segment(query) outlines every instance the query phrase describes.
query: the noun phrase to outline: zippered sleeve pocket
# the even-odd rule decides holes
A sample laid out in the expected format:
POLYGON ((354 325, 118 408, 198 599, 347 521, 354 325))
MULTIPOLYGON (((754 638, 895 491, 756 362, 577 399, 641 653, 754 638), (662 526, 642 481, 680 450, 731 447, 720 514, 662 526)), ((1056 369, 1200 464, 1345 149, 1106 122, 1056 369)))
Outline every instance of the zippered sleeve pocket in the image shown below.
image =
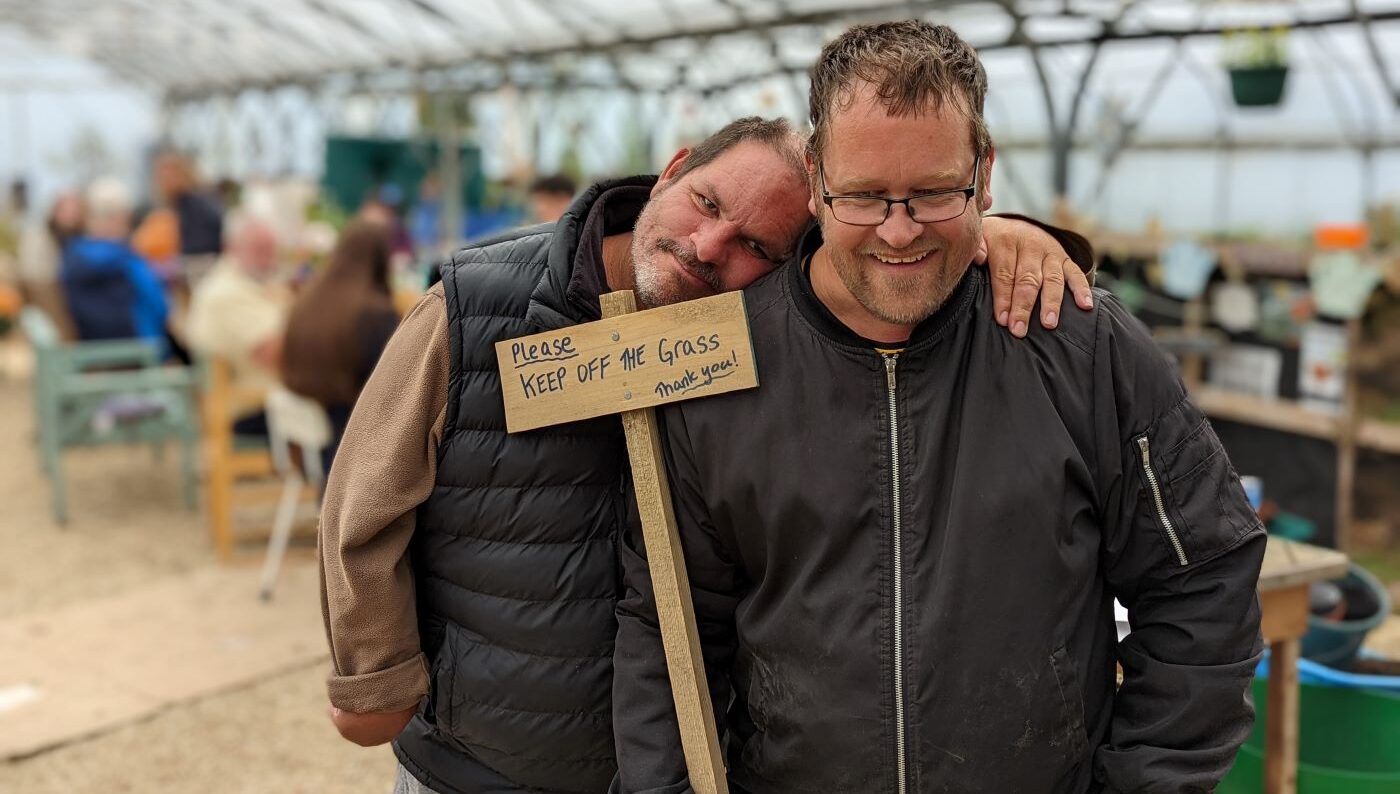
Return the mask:
POLYGON ((1208 560, 1234 546, 1243 536, 1261 525, 1247 499, 1232 464, 1205 416, 1192 404, 1185 401, 1162 417, 1146 432, 1133 438, 1131 451, 1137 462, 1142 491, 1138 515, 1159 530, 1175 565, 1188 566, 1208 560))

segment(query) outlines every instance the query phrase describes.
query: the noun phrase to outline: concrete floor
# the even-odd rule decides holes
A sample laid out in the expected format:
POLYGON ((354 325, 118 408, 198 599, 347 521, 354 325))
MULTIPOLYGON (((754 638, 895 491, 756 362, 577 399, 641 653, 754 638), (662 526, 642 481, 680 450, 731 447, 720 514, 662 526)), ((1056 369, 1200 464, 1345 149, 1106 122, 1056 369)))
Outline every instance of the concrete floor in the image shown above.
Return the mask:
POLYGON ((396 765, 388 748, 361 749, 339 738, 325 716, 324 679, 328 669, 313 566, 305 552, 289 561, 273 605, 256 601, 257 550, 248 565, 216 567, 203 514, 182 508, 176 454, 156 463, 148 449, 104 448, 67 453, 71 521, 61 529, 51 519, 48 488, 32 444, 32 400, 22 356, 0 349, 0 587, 0 759, 19 752, 23 757, 0 761, 0 792, 31 794, 99 792, 332 792, 388 794, 396 765))

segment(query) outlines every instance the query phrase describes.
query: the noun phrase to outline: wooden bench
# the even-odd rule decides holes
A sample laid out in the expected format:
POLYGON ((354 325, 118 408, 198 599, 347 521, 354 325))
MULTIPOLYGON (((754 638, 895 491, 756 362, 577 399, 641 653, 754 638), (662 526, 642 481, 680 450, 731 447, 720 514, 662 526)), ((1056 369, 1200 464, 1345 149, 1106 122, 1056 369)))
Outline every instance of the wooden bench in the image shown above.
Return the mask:
POLYGON ((161 366, 156 348, 141 340, 112 340, 64 343, 56 326, 42 310, 26 306, 19 320, 36 353, 35 392, 37 439, 43 466, 50 482, 54 517, 62 525, 68 517, 62 455, 65 448, 118 443, 152 443, 158 456, 166 443, 174 441, 180 446, 185 502, 191 509, 195 508, 197 483, 195 453, 198 436, 195 406, 195 375, 189 368, 161 366))

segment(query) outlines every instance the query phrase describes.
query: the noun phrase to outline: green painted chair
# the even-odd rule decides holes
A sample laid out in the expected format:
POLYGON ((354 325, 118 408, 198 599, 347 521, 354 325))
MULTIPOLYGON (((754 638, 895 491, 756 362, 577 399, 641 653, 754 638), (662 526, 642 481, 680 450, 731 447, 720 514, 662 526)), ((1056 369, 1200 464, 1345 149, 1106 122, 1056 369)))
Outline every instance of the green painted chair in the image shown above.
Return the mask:
POLYGON ((195 375, 187 368, 161 366, 155 348, 139 340, 116 340, 64 343, 55 325, 42 310, 28 306, 21 311, 20 322, 36 353, 35 396, 38 441, 42 464, 50 481, 54 516, 61 525, 67 521, 66 488, 61 456, 65 448, 120 443, 150 443, 159 457, 166 443, 175 442, 180 446, 185 504, 193 510, 197 497, 197 447, 199 439, 195 375))

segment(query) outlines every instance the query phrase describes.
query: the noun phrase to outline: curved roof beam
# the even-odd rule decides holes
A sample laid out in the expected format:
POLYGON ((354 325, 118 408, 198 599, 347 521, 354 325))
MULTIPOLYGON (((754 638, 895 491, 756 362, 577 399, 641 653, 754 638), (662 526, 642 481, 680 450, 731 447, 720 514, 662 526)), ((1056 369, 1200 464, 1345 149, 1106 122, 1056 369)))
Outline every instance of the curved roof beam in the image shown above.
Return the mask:
MULTIPOLYGON (((658 80, 626 63, 626 55, 656 51, 660 44, 688 40, 749 39, 769 43, 768 55, 740 65, 752 70, 790 72, 774 42, 793 32, 853 20, 918 15, 961 6, 1013 8, 1037 20, 1051 20, 1053 30, 1022 30, 1017 41, 996 32, 994 40, 980 42, 986 51, 1012 46, 1101 45, 1106 42, 1219 35, 1226 27, 1211 7, 1185 1, 1163 4, 1169 13, 1157 13, 1158 5, 1107 0, 1064 0, 1051 4, 1005 0, 977 3, 966 0, 826 0, 813 4, 779 0, 455 0, 182 0, 177 4, 152 0, 0 0, 0 16, 48 40, 85 34, 97 58, 117 73, 153 84, 177 96, 294 84, 317 84, 334 75, 365 75, 397 69, 442 70, 470 62, 490 62, 510 75, 523 64, 550 66, 557 58, 601 56, 611 64, 621 83, 636 90, 649 90, 658 80), (164 23, 182 31, 179 37, 196 37, 197 57, 188 56, 189 45, 150 34, 164 23), (1181 10, 1201 9, 1210 21, 1181 23, 1181 10), (1103 28, 1085 31, 1056 21, 1096 22, 1103 28), (239 39, 240 46, 228 47, 227 36, 239 39)), ((1303 16, 1313 7, 1303 2, 1273 6, 1293 17, 1287 24, 1302 29, 1350 23, 1362 24, 1370 57, 1390 95, 1400 104, 1400 80, 1388 67, 1374 24, 1400 20, 1400 7, 1352 1, 1325 7, 1330 16, 1303 16)), ((735 64, 727 64, 707 85, 726 83, 735 64)))

